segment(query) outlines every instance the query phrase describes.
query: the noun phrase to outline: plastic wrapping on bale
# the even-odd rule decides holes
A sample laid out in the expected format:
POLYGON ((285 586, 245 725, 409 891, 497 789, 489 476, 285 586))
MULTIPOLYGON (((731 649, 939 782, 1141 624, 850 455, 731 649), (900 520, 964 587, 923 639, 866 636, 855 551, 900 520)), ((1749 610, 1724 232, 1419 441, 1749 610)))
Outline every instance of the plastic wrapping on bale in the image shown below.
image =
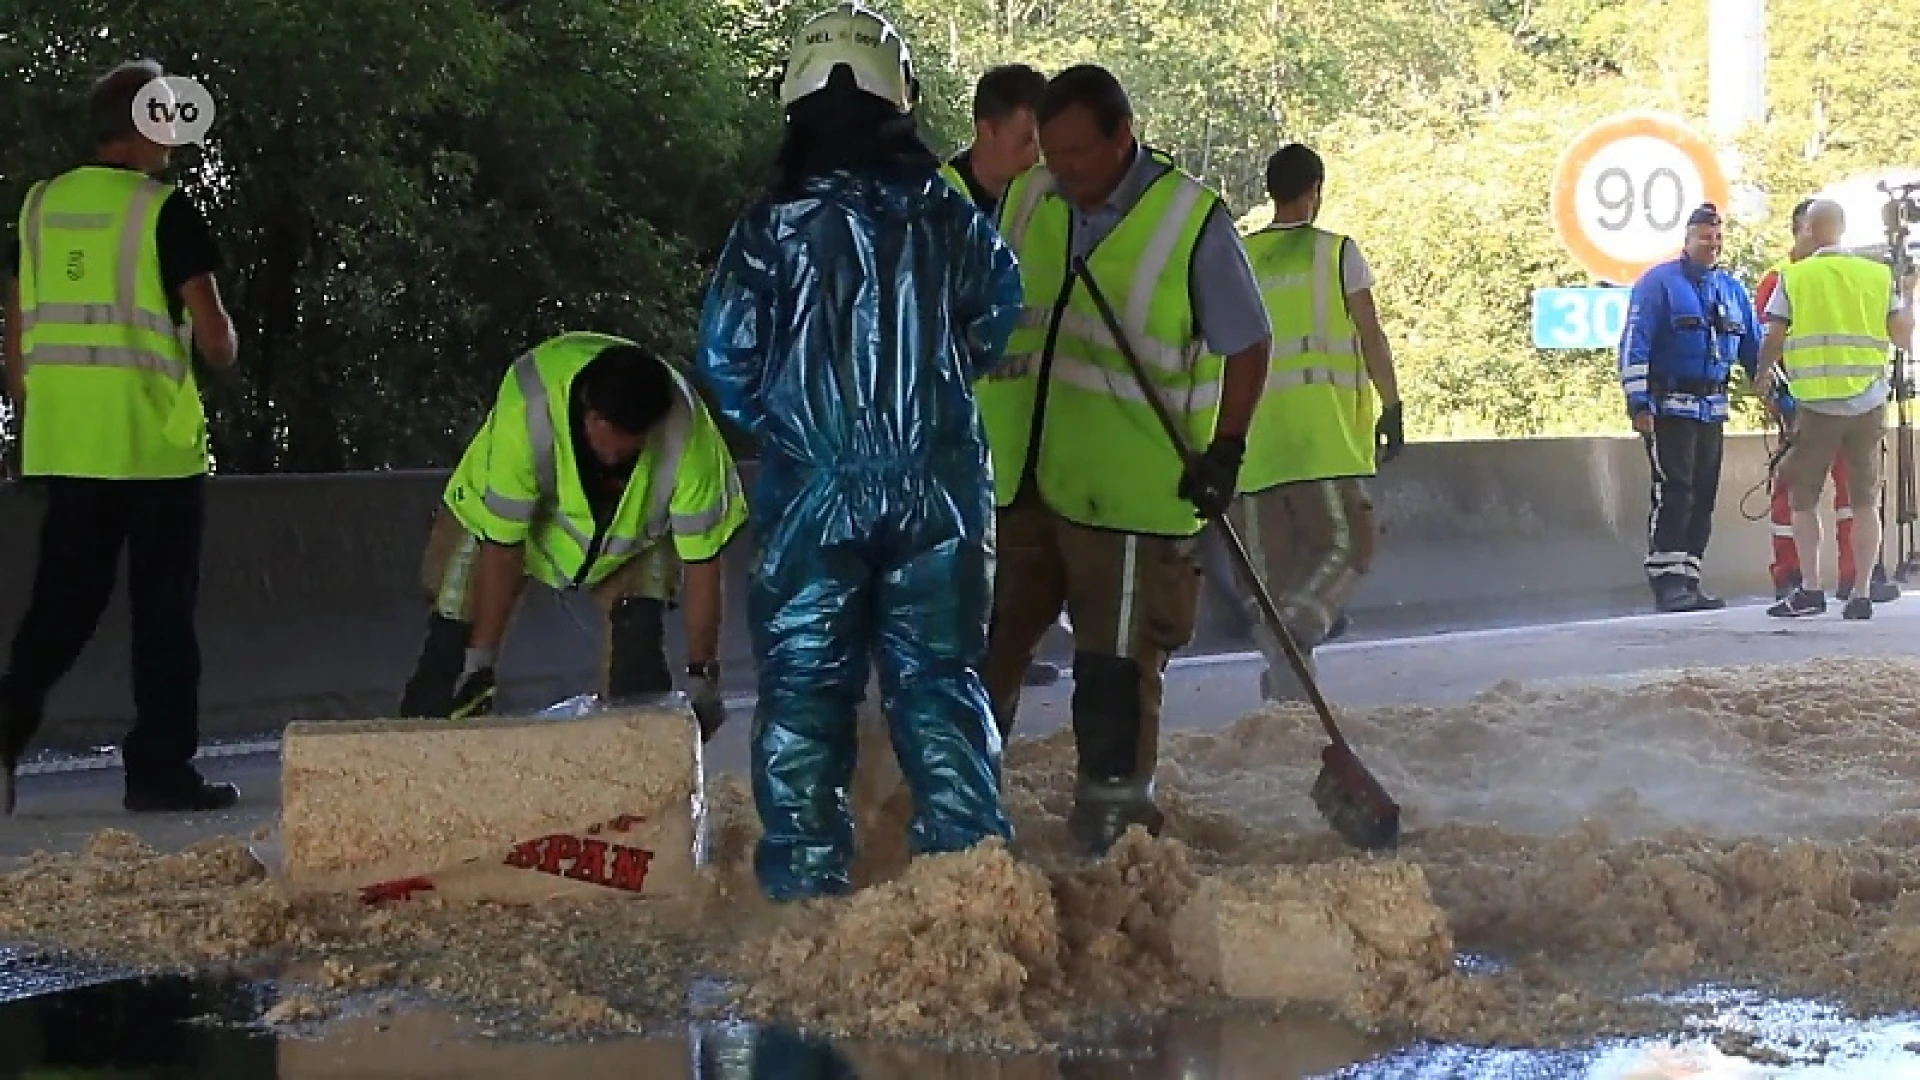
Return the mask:
POLYGON ((696 891, 697 869, 706 862, 706 811, 699 726, 683 695, 672 694, 630 707, 567 718, 482 718, 465 722, 408 720, 290 725, 283 742, 281 841, 285 878, 293 891, 360 892, 367 900, 400 899, 426 892, 444 897, 536 902, 561 896, 690 896, 696 891))

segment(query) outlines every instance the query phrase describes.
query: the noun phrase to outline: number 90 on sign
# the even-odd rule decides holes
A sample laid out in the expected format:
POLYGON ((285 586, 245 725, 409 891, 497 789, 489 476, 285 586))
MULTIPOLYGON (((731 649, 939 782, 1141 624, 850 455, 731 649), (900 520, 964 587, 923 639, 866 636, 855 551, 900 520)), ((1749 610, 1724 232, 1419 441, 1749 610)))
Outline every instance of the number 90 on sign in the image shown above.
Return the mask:
POLYGON ((1540 289, 1533 293, 1532 329, 1534 347, 1542 349, 1612 349, 1617 347, 1624 331, 1631 290, 1622 288, 1576 288, 1540 289))

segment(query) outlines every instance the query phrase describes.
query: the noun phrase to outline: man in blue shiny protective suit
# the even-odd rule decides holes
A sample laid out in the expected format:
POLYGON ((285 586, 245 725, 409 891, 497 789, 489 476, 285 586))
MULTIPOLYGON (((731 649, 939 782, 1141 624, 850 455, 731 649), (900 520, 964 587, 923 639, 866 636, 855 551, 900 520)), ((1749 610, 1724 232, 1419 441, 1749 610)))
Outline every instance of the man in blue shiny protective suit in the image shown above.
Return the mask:
POLYGON ((757 554, 749 603, 759 669, 759 701, 752 734, 753 791, 764 831, 754 862, 762 890, 773 900, 792 900, 850 892, 854 838, 849 793, 856 757, 856 709, 876 660, 889 734, 915 805, 909 840, 914 853, 958 851, 1011 832, 1000 795, 1000 741, 979 674, 991 608, 993 503, 990 465, 972 386, 998 362, 1023 300, 1017 263, 989 221, 936 173, 941 162, 918 137, 911 114, 916 91, 906 44, 892 26, 865 6, 848 1, 808 21, 797 33, 781 92, 788 120, 772 189, 735 224, 706 299, 698 364, 721 410, 758 441, 760 469, 750 503, 757 554))

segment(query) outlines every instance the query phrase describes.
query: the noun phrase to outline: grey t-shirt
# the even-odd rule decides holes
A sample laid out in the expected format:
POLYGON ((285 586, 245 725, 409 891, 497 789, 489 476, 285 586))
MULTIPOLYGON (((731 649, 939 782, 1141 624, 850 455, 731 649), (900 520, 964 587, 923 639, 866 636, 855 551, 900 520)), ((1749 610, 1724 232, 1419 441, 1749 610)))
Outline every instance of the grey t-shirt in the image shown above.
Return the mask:
MULTIPOLYGON (((1271 325, 1266 306, 1241 240, 1223 203, 1217 205, 1209 216, 1196 245, 1191 268, 1190 288, 1197 325, 1210 352, 1229 357, 1271 336, 1271 325)), ((1136 144, 1132 165, 1104 204, 1090 213, 1073 206, 1072 250, 1076 257, 1086 257, 1141 199, 1148 188, 1171 168, 1136 144)))

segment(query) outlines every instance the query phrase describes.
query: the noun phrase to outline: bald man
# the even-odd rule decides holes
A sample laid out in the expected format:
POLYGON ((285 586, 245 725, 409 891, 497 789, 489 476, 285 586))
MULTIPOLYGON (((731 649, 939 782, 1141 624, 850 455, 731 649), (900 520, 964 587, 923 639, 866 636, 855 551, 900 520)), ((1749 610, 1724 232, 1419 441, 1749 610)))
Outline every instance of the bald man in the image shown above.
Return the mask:
MULTIPOLYGON (((1822 529, 1817 510, 1828 473, 1837 460, 1845 462, 1849 505, 1863 510, 1876 506, 1881 482, 1881 449, 1889 387, 1889 346, 1911 349, 1913 277, 1896 283, 1886 264, 1844 252, 1838 246, 1845 229, 1845 214, 1837 202, 1821 199, 1807 209, 1807 227, 1816 247, 1812 256, 1785 267, 1765 310, 1758 393, 1766 400, 1783 374, 1798 405, 1790 444, 1779 470, 1786 486, 1803 583, 1767 611, 1773 617, 1792 618, 1823 614, 1827 607, 1820 558, 1822 529)), ((1882 530, 1877 513, 1857 514, 1851 536, 1855 567, 1875 565, 1882 530)), ((1848 620, 1871 619, 1875 602, 1867 592, 1857 592, 1846 600, 1842 614, 1848 620)))

